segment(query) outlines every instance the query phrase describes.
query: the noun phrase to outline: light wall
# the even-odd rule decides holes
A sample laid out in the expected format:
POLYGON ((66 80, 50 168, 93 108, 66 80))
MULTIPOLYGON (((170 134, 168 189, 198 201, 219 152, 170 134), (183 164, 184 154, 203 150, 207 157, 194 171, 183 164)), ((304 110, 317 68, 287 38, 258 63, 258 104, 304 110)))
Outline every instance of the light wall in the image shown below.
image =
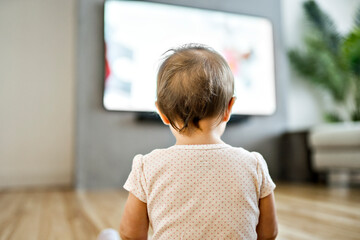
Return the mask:
POLYGON ((10 1, 0 1, 0 187, 52 185, 71 185, 73 177, 74 151, 74 141, 75 73, 75 30, 76 26, 75 15, 76 0, 30 0, 14 0, 10 1))

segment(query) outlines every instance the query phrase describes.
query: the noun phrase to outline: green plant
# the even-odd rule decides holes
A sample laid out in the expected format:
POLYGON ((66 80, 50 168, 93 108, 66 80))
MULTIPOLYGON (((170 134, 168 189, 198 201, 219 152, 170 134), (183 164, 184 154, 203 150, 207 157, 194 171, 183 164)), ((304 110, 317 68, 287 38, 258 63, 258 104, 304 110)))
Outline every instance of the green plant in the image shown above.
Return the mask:
MULTIPOLYGON (((355 23, 353 28, 349 34, 343 36, 338 32, 334 23, 330 17, 324 12, 319 7, 313 0, 305 2, 303 6, 308 20, 310 24, 309 30, 305 37, 305 49, 302 51, 298 49, 291 49, 288 54, 290 61, 297 72, 311 82, 329 92, 334 101, 339 105, 347 109, 350 118, 354 121, 360 121, 360 7, 355 15, 355 23)), ((326 114, 325 119, 328 121, 340 121, 344 120, 335 110, 326 114)))

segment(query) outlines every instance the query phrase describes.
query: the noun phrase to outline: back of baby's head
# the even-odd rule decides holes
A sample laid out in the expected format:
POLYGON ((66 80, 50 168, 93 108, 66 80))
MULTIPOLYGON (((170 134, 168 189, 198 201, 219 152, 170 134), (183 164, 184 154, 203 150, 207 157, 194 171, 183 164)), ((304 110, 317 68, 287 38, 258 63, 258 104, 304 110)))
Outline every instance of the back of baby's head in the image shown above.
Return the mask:
POLYGON ((217 117, 221 118, 227 109, 229 103, 234 93, 234 82, 233 75, 227 63, 223 57, 211 48, 204 45, 196 44, 188 44, 175 49, 169 50, 164 60, 159 69, 157 80, 157 103, 160 110, 169 120, 171 125, 179 132, 186 132, 193 129, 200 129, 199 122, 200 120, 211 117, 217 117))

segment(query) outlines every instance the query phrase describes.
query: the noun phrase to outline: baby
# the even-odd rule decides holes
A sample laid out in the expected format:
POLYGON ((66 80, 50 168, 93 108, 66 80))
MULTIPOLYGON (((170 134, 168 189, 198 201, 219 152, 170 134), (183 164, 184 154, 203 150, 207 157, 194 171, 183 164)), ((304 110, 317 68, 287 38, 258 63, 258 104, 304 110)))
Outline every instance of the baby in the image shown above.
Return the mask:
POLYGON ((169 50, 159 70, 157 78, 157 109, 164 124, 168 125, 176 139, 175 145, 165 149, 157 149, 148 154, 135 156, 131 172, 124 186, 129 193, 120 225, 120 234, 123 239, 147 239, 149 224, 153 229, 153 239, 273 239, 277 236, 277 224, 273 191, 275 186, 269 174, 265 160, 259 153, 248 151, 242 148, 233 147, 223 142, 221 138, 231 114, 234 101, 234 80, 231 70, 222 56, 207 46, 196 44, 189 44, 176 49, 169 50))

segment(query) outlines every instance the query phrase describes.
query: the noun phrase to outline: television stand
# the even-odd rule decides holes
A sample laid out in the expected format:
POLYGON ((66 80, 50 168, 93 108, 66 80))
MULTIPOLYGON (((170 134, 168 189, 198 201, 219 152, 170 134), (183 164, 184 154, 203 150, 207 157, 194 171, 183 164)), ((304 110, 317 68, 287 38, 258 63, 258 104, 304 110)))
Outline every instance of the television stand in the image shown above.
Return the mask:
MULTIPOLYGON (((137 113, 136 114, 136 119, 137 121, 156 122, 162 123, 162 122, 159 116, 156 112, 139 112, 137 113)), ((251 116, 249 115, 232 115, 228 123, 230 125, 235 124, 239 124, 247 121, 251 116)))

